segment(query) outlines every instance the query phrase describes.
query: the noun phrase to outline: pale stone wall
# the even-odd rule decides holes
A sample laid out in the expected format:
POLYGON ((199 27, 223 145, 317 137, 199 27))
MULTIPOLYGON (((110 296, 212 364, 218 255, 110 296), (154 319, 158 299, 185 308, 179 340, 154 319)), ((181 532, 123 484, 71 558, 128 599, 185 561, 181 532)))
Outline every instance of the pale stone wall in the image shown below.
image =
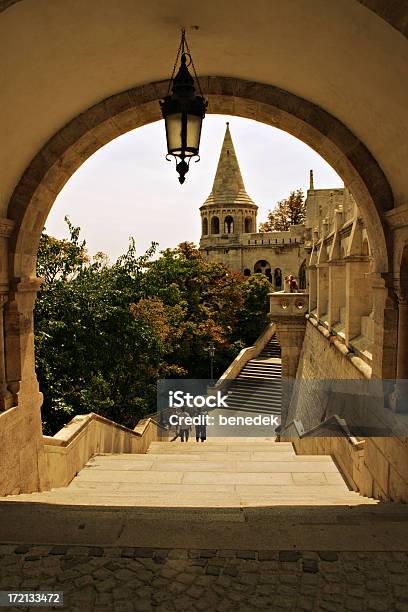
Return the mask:
POLYGON ((252 275, 257 270, 256 263, 264 261, 267 263, 266 269, 270 268, 273 280, 275 270, 280 269, 282 277, 282 283, 281 287, 283 290, 283 280, 285 276, 291 274, 298 279, 300 267, 305 260, 306 255, 301 247, 274 248, 272 245, 251 245, 239 247, 227 243, 222 247, 215 248, 211 247, 202 250, 203 254, 207 261, 224 264, 229 269, 235 272, 243 274, 248 269, 252 275))
POLYGON ((298 395, 296 391, 288 410, 283 428, 295 419, 301 421, 306 431, 319 424, 327 408, 328 398, 318 381, 330 379, 364 379, 363 374, 356 369, 347 357, 343 354, 322 335, 309 321, 307 324, 297 372, 297 379, 304 379, 298 395))
POLYGON ((392 437, 382 438, 366 438, 364 442, 358 445, 354 444, 346 437, 320 437, 292 438, 297 454, 314 454, 333 455, 349 486, 363 495, 386 501, 408 502, 408 486, 407 469, 408 439, 392 437))
POLYGON ((42 436, 40 414, 36 412, 37 417, 27 409, 17 406, 0 414, 0 496, 22 493, 29 493, 67 485, 84 466, 91 456, 97 453, 145 453, 151 442, 168 436, 152 419, 141 420, 133 431, 93 413, 77 416, 53 437, 42 436))
POLYGON ((291 424, 294 420, 301 421, 306 432, 314 427, 318 427, 321 421, 336 413, 345 418, 348 424, 353 425, 353 413, 359 411, 359 419, 363 418, 368 426, 384 425, 391 428, 394 421, 394 414, 382 406, 375 410, 370 405, 364 413, 364 406, 355 397, 347 403, 330 405, 330 397, 319 388, 319 380, 336 379, 359 380, 368 379, 370 374, 365 363, 352 355, 343 353, 340 346, 334 345, 326 335, 308 320, 296 379, 304 379, 300 393, 293 398, 284 427, 290 426, 282 439, 292 439, 299 454, 331 454, 336 460, 347 480, 352 487, 363 495, 385 500, 408 501, 408 438, 393 435, 388 437, 366 437, 362 443, 353 443, 347 436, 320 437, 317 431, 313 437, 299 437, 291 424))
POLYGON ((28 493, 48 488, 49 484, 47 474, 42 435, 41 420, 39 410, 19 405, 0 413, 0 495, 17 494, 21 492, 28 493))
MULTIPOLYGON (((375 292, 375 286, 379 279, 374 273, 374 260, 366 226, 356 202, 348 189, 318 190, 312 188, 307 191, 307 212, 305 224, 305 249, 308 253, 307 262, 310 301, 309 313, 329 330, 348 347, 353 349, 359 357, 372 366, 373 354, 379 355, 384 344, 384 338, 379 328, 375 331, 375 319, 382 319, 384 307, 375 292)), ((375 361, 374 373, 377 377, 383 374, 375 361)))

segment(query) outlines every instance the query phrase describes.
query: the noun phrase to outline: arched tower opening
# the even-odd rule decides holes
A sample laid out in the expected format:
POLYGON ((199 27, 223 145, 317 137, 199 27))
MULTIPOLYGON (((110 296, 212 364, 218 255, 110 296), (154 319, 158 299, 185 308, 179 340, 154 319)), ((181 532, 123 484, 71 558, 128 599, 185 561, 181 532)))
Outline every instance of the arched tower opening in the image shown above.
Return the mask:
POLYGON ((207 236, 208 234, 208 219, 207 217, 203 217, 202 220, 202 235, 207 236))
POLYGON ((224 220, 224 233, 229 234, 233 234, 234 232, 234 219, 231 215, 227 215, 224 220))
POLYGON ((214 235, 220 234, 220 222, 219 217, 215 216, 214 215, 211 219, 211 234, 214 235))

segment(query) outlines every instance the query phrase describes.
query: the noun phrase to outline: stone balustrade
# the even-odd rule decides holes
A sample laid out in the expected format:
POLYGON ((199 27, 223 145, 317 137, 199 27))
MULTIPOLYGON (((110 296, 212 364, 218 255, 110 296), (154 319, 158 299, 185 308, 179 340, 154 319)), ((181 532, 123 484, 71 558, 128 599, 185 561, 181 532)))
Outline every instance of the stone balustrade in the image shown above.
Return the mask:
POLYGON ((62 487, 67 486, 78 472, 82 469, 90 458, 96 454, 113 453, 145 453, 152 441, 167 439, 169 433, 160 427, 157 422, 150 418, 142 419, 133 430, 94 413, 90 413, 76 416, 58 432, 53 437, 43 436, 44 447, 49 483, 49 488, 62 487))

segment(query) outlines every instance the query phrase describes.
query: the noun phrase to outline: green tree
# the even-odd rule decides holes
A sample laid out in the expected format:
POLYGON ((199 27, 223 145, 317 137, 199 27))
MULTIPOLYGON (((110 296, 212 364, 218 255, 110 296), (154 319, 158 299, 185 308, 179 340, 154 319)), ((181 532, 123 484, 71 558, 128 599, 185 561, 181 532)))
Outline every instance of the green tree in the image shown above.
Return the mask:
POLYGON ((158 379, 165 377, 209 378, 208 345, 213 341, 216 347, 215 369, 217 376, 221 374, 243 346, 252 344, 267 322, 267 294, 272 288, 264 275, 255 275, 249 278, 228 271, 222 264, 207 263, 193 243, 182 243, 177 248, 164 250, 155 260, 155 244, 141 257, 137 256, 132 238, 127 251, 112 265, 102 252, 90 260, 85 241, 80 240, 80 230, 67 221, 71 239, 58 240, 43 233, 38 254, 38 271, 45 279, 36 302, 35 319, 36 367, 44 401, 42 410, 45 433, 54 433, 75 414, 93 411, 132 428, 141 417, 156 410, 156 384, 158 379))
POLYGON ((246 278, 242 285, 244 301, 238 321, 238 326, 240 330, 239 338, 248 346, 252 344, 269 322, 268 316, 269 308, 269 298, 268 294, 272 292, 272 286, 265 275, 259 273, 246 278))
POLYGON ((42 412, 46 432, 55 431, 75 413, 94 411, 132 426, 150 405, 155 393, 154 380, 145 373, 160 366, 160 339, 152 333, 150 326, 133 316, 130 306, 140 294, 140 280, 149 254, 140 258, 136 257, 133 241, 126 253, 112 266, 108 266, 105 258, 100 257, 91 263, 87 255, 85 242, 79 242, 79 228, 75 228, 68 223, 70 240, 57 240, 43 233, 38 254, 38 270, 45 278, 36 303, 35 315, 36 329, 36 363, 38 376, 44 396, 42 412))
POLYGON ((296 191, 292 191, 288 197, 278 202, 274 209, 269 211, 266 222, 261 224, 259 230, 261 232, 280 231, 287 231, 291 225, 296 225, 304 223, 306 214, 306 205, 303 192, 300 188, 296 191))

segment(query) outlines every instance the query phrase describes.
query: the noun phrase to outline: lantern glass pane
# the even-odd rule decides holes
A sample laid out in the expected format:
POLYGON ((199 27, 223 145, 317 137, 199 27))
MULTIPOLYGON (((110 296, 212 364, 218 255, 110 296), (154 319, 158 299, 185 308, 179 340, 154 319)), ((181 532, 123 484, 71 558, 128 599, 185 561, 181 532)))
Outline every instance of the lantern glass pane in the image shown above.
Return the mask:
POLYGON ((166 128, 167 143, 168 153, 180 153, 182 144, 181 137, 182 113, 175 113, 167 116, 165 120, 166 128))
POLYGON ((196 115, 189 114, 187 124, 187 147, 190 153, 194 155, 198 154, 199 147, 200 141, 202 118, 196 115))

